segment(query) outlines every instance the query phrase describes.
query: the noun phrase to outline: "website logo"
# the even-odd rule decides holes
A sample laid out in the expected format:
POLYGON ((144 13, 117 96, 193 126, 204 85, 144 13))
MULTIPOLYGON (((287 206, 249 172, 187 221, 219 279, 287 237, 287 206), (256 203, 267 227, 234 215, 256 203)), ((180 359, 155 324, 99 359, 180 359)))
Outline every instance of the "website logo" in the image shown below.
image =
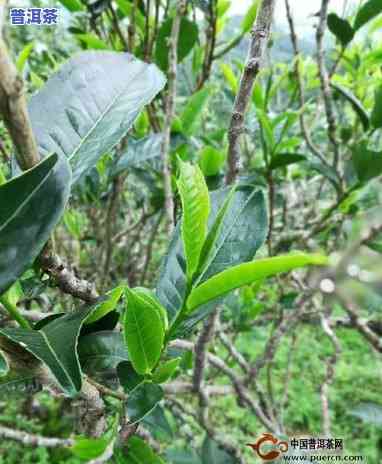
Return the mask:
POLYGON ((263 461, 270 461, 278 458, 282 454, 288 451, 289 446, 287 441, 281 441, 276 437, 269 433, 264 433, 254 444, 248 443, 247 446, 251 447, 263 461))

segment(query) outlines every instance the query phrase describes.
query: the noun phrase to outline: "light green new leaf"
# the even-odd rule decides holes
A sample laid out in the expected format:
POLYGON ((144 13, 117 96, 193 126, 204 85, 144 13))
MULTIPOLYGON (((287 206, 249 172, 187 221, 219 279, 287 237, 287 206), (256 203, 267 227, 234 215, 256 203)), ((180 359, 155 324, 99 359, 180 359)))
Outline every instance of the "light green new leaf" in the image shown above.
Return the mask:
POLYGON ((181 124, 182 130, 184 134, 189 136, 193 134, 195 128, 200 120, 200 116, 212 92, 210 87, 207 86, 196 92, 188 99, 188 102, 183 111, 180 117, 181 124))
POLYGON ((106 50, 110 48, 108 44, 95 35, 95 34, 88 33, 86 34, 74 34, 74 35, 81 45, 85 45, 81 48, 83 48, 98 50, 106 50))
POLYGON ((115 419, 113 426, 102 436, 98 438, 90 438, 79 436, 75 437, 75 444, 69 449, 73 454, 82 460, 86 460, 87 461, 95 459, 103 455, 108 447, 116 436, 117 428, 117 422, 115 419))
POLYGON ((26 63, 34 47, 34 42, 31 42, 24 47, 18 56, 16 63, 16 67, 19 73, 22 73, 24 69, 26 63))
POLYGON ((217 14, 218 18, 220 18, 224 16, 231 6, 231 0, 218 0, 217 5, 217 14))
POLYGON ((242 21, 241 26, 242 33, 246 33, 249 32, 253 25, 256 19, 258 9, 260 1, 261 0, 253 0, 252 4, 251 5, 247 11, 242 21))
POLYGON ((294 254, 263 259, 241 264, 226 270, 214 276, 197 287, 192 291, 187 301, 187 306, 190 311, 239 287, 250 284, 258 280, 308 265, 326 265, 328 262, 327 257, 317 254, 294 253, 294 254))
POLYGON ((161 320, 164 333, 168 328, 168 318, 166 309, 163 307, 155 295, 152 291, 146 288, 142 287, 135 287, 134 290, 146 304, 156 309, 157 312, 161 320))
POLYGON ((109 445, 109 441, 105 438, 94 439, 82 437, 76 437, 74 445, 70 449, 73 455, 81 459, 86 460, 94 459, 103 455, 109 445))
POLYGON ((198 153, 199 159, 198 163, 202 171, 205 176, 213 176, 218 175, 224 164, 226 157, 224 152, 215 148, 211 146, 206 146, 198 153))
POLYGON ((357 14, 355 19, 354 26, 355 32, 359 29, 365 24, 382 12, 382 4, 381 0, 368 0, 361 6, 357 14))
POLYGON ((57 318, 43 326, 40 330, 6 328, 0 329, 0 333, 27 350, 46 365, 50 370, 65 393, 70 396, 74 396, 80 392, 82 385, 82 375, 77 352, 77 342, 80 330, 84 321, 92 311, 93 307, 89 307, 80 311, 74 312, 61 317, 57 318))
POLYGON ((153 382, 158 384, 163 383, 170 379, 178 367, 180 363, 182 358, 178 357, 179 358, 174 358, 169 360, 158 366, 153 375, 153 382))
POLYGON ((65 158, 59 158, 55 155, 51 155, 34 167, 0 186, 0 295, 4 292, 28 269, 39 254, 62 215, 70 193, 71 171, 65 158))
POLYGON ((239 83, 237 77, 234 73, 232 69, 228 64, 222 63, 221 62, 220 67, 220 68, 225 79, 225 80, 231 89, 232 93, 236 95, 238 88, 239 83))
POLYGON ((123 285, 121 285, 106 293, 105 299, 96 305, 94 310, 90 316, 87 319, 85 323, 87 325, 95 322, 103 317, 110 312, 114 310, 120 299, 122 295, 125 288, 123 285))
POLYGON ((158 385, 150 383, 143 383, 139 385, 129 394, 126 405, 127 411, 127 415, 131 424, 141 421, 144 417, 151 413, 163 397, 163 389, 158 385))
POLYGON ((375 100, 373 110, 371 116, 371 122, 374 128, 382 128, 382 84, 377 90, 375 93, 375 100))
POLYGON ((203 175, 198 166, 195 166, 185 162, 179 161, 180 175, 177 183, 181 199, 183 211, 181 229, 182 236, 187 265, 187 276, 190 283, 193 276, 198 267, 200 256, 207 233, 207 227, 210 208, 210 201, 208 189, 203 175))
POLYGON ((165 332, 162 318, 158 309, 159 301, 154 304, 139 291, 135 289, 126 289, 126 296, 127 303, 124 318, 124 336, 129 355, 129 359, 137 373, 143 375, 150 373, 158 361, 160 357, 163 345, 165 332))
POLYGON ((138 28, 138 29, 142 34, 145 30, 146 20, 140 8, 135 8, 133 3, 128 0, 116 0, 116 3, 119 9, 119 12, 125 17, 131 18, 132 13, 133 9, 135 10, 134 12, 136 24, 138 28))
POLYGON ((155 65, 142 62, 129 54, 109 51, 86 51, 77 54, 62 66, 59 71, 50 78, 39 92, 31 97, 28 108, 34 132, 42 155, 54 152, 63 155, 69 159, 73 169, 73 183, 90 169, 95 166, 100 157, 113 148, 128 131, 144 106, 150 102, 165 84, 165 78, 155 65))

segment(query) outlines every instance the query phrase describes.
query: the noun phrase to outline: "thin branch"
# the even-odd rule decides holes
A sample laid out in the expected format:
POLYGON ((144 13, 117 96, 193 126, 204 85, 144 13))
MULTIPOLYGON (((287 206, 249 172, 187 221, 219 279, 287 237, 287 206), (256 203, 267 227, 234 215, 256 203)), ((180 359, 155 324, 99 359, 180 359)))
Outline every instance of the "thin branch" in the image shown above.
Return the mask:
POLYGON ((40 264, 42 268, 55 282, 60 290, 84 301, 89 303, 93 303, 97 301, 99 295, 95 289, 94 284, 83 279, 78 278, 73 271, 63 261, 59 256, 49 251, 43 251, 39 259, 40 264))
POLYGON ((313 155, 317 157, 322 163, 328 166, 329 164, 326 160, 323 154, 313 142, 310 135, 309 130, 306 123, 304 111, 305 103, 305 95, 304 82, 300 70, 300 61, 301 59, 297 36, 294 23, 292 12, 290 7, 289 0, 285 0, 286 11, 290 31, 290 35, 295 57, 294 71, 297 83, 299 100, 301 109, 299 117, 301 131, 307 146, 313 155))
POLYGON ((168 90, 165 99, 165 119, 163 140, 161 150, 161 156, 163 163, 164 191, 165 191, 165 209, 168 221, 168 231, 171 235, 174 227, 174 205, 172 189, 171 176, 170 140, 171 136, 171 127, 175 112, 176 89, 177 73, 177 48, 179 36, 181 17, 185 14, 186 8, 186 0, 179 0, 178 7, 172 25, 171 37, 169 39, 169 50, 168 61, 169 65, 168 78, 168 90))
POLYGON ((331 436, 331 420, 330 415, 329 392, 329 387, 333 381, 335 373, 335 367, 341 352, 341 347, 338 338, 329 323, 329 318, 330 312, 325 312, 321 314, 321 323, 323 330, 332 342, 335 351, 326 360, 326 372, 324 380, 320 388, 320 392, 322 409, 322 431, 324 436, 329 437, 331 436))
POLYGON ((241 78, 239 90, 236 96, 228 134, 229 141, 228 156, 228 171, 226 177, 226 183, 229 184, 235 181, 238 173, 239 167, 240 149, 239 144, 240 136, 244 130, 244 119, 249 100, 251 96, 254 83, 261 67, 261 61, 263 56, 269 39, 275 3, 275 0, 263 0, 259 9, 254 27, 252 31, 252 38, 246 64, 241 78))
POLYGON ((327 25, 327 17, 329 0, 322 0, 319 21, 316 34, 317 48, 317 60, 319 72, 319 76, 324 104, 326 117, 328 125, 328 137, 332 146, 334 154, 333 166, 336 168, 339 160, 339 147, 336 138, 336 122, 332 102, 332 97, 330 87, 330 81, 325 63, 324 42, 324 36, 327 25))
POLYGON ((0 425, 0 437, 12 440, 17 441, 27 446, 44 447, 48 448, 65 447, 69 447, 74 444, 74 440, 70 439, 71 438, 65 439, 60 438, 44 437, 39 435, 33 434, 18 430, 16 430, 6 427, 0 425))
POLYGON ((22 79, 18 74, 15 66, 9 56, 4 39, 0 36, 0 113, 10 134, 16 150, 16 156, 18 163, 23 170, 30 169, 40 161, 37 144, 36 143, 29 118, 22 79))

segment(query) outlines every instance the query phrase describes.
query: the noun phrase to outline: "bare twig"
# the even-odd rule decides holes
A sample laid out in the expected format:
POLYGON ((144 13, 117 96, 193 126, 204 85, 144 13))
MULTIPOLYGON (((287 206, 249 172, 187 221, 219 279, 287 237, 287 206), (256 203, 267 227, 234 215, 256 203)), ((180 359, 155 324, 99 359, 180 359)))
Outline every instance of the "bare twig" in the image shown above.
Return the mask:
POLYGON ((239 149, 239 144, 240 136, 244 129, 244 119, 246 111, 251 95, 254 83, 261 67, 261 61, 265 51, 269 38, 275 4, 275 0, 263 0, 258 12, 255 24, 252 30, 252 39, 245 67, 241 79, 238 93, 236 96, 229 129, 228 168, 226 179, 227 185, 235 181, 239 168, 238 164, 240 156, 239 149))
POLYGON ((10 134, 16 149, 16 155, 18 163, 23 170, 30 169, 40 161, 37 145, 33 133, 27 109, 26 101, 23 88, 23 80, 18 76, 16 68, 10 58, 4 41, 0 34, 0 113, 10 134))
POLYGON ((49 276, 53 278, 58 287, 65 293, 69 294, 86 302, 93 303, 97 300, 98 296, 93 284, 85 280, 78 278, 75 274, 63 261, 59 256, 51 252, 45 252, 43 251, 40 257, 40 264, 43 269, 49 276))
POLYGON ((206 40, 204 58, 201 74, 198 81, 196 91, 202 88, 205 82, 209 79, 211 71, 216 41, 216 24, 217 20, 216 9, 217 4, 216 0, 211 0, 209 3, 209 10, 207 14, 207 21, 208 23, 206 33, 206 40))
POLYGON ((301 109, 299 117, 301 131, 307 146, 313 155, 317 157, 323 164, 327 165, 329 164, 319 149, 313 142, 308 128, 306 123, 304 111, 305 103, 305 97, 304 82, 300 70, 300 53, 297 36, 291 9, 290 7, 289 0, 285 0, 286 11, 290 31, 290 35, 295 57, 294 71, 297 83, 299 100, 301 109))
POLYGON ((339 147, 336 138, 336 122, 332 102, 332 97, 330 87, 330 81, 325 63, 324 44, 324 36, 327 25, 327 16, 329 1, 331 0, 322 0, 319 21, 316 34, 317 48, 317 58, 321 88, 324 104, 327 122, 328 124, 328 137, 332 146, 334 154, 333 166, 336 168, 339 160, 339 147))
POLYGON ((69 438, 67 439, 48 437, 44 437, 39 435, 33 434, 18 430, 16 430, 6 427, 0 425, 0 437, 1 437, 19 442, 27 446, 44 447, 48 448, 65 447, 69 447, 74 444, 74 440, 69 438))
POLYGON ((171 127, 172 121, 175 114, 176 85, 177 77, 177 47, 178 43, 181 18, 184 14, 186 10, 186 4, 185 0, 180 0, 177 9, 172 25, 171 37, 169 39, 169 51, 168 62, 169 66, 168 75, 168 90, 165 99, 165 119, 163 140, 161 150, 161 155, 163 162, 164 192, 165 190, 165 208, 168 221, 168 231, 171 235, 174 225, 174 205, 171 180, 171 170, 170 147, 171 127))
POLYGON ((329 392, 329 387, 333 381, 335 373, 335 367, 341 352, 341 349, 339 341, 334 331, 329 323, 329 318, 330 312, 325 311, 324 313, 321 313, 321 323, 323 330, 332 342, 334 349, 333 354, 326 358, 326 372, 324 380, 320 388, 320 393, 322 409, 322 431, 324 436, 329 437, 331 436, 331 420, 330 415, 329 392))

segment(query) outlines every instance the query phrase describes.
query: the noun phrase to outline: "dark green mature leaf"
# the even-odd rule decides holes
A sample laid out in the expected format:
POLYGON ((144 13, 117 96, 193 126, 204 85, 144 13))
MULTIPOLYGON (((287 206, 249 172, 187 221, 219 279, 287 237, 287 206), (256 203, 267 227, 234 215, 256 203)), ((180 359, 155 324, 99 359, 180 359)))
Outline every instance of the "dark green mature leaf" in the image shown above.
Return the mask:
POLYGON ((81 327, 85 320, 92 311, 93 307, 89 307, 80 311, 63 316, 52 321, 47 324, 40 330, 18 329, 8 328, 0 329, 0 333, 27 350, 40 360, 46 364, 65 393, 70 396, 74 396, 81 390, 82 382, 82 375, 79 361, 77 353, 77 340, 81 327))
POLYGON ((128 442, 128 450, 126 454, 123 459, 123 464, 164 464, 164 462, 159 458, 145 441, 140 438, 136 436, 132 436, 128 442))
POLYGON ((347 89, 337 84, 332 83, 331 86, 343 96, 352 106, 362 123, 364 130, 367 131, 370 125, 369 115, 365 109, 360 101, 347 89))
POLYGON ((5 376, 8 372, 9 371, 9 367, 7 359, 4 354, 0 351, 0 377, 1 377, 5 376))
POLYGON ((352 27, 348 21, 344 19, 339 17, 336 13, 330 13, 327 18, 328 27, 330 31, 339 41, 345 48, 352 40, 354 36, 355 32, 352 27))
POLYGON ((371 249, 377 252, 382 254, 382 233, 380 233, 372 240, 367 242, 366 245, 371 249))
MULTIPOLYGON (((211 276, 231 266, 253 259, 257 250, 265 240, 267 231, 267 211, 263 193, 250 186, 240 186, 232 193, 232 197, 226 203, 230 190, 226 188, 211 193, 211 211, 209 219, 209 232, 206 241, 210 243, 210 250, 202 252, 207 256, 203 259, 204 267, 200 278, 207 279, 211 276), (217 217, 220 209, 224 204, 227 209, 226 214, 219 218, 221 223, 219 227, 214 226, 217 217), (210 234, 214 236, 213 240, 210 234)), ((171 240, 168 253, 164 260, 157 288, 157 296, 167 310, 171 322, 183 305, 187 287, 186 266, 179 227, 177 227, 171 240)))
POLYGON ((180 175, 177 184, 181 199, 183 212, 182 216, 181 229, 182 238, 185 252, 187 267, 187 276, 190 283, 193 276, 198 267, 200 255, 207 233, 207 226, 210 209, 210 201, 208 189, 203 175, 198 166, 191 165, 190 163, 185 163, 179 160, 180 175))
POLYGON ((135 371, 131 362, 124 361, 120 363, 117 367, 117 372, 120 383, 126 393, 128 393, 135 389, 136 387, 144 381, 144 377, 140 375, 135 371))
POLYGON ((25 392, 34 392, 39 390, 36 379, 36 374, 32 372, 28 371, 20 372, 16 372, 10 369, 5 376, 0 376, 0 393, 1 397, 5 397, 6 394, 10 394, 15 393, 25 394, 25 392))
POLYGON ((374 178, 382 174, 382 152, 377 152, 367 149, 367 142, 363 142, 353 147, 352 152, 352 158, 353 164, 359 180, 362 182, 365 182, 374 178))
POLYGON ((173 430, 166 416, 164 409, 158 404, 153 410, 150 414, 146 415, 142 423, 145 427, 149 429, 154 436, 160 435, 164 435, 169 438, 173 438, 174 435, 173 430))
POLYGON ((382 12, 382 2, 379 0, 368 0, 361 6, 356 16, 354 24, 354 30, 356 31, 369 21, 382 12))
POLYGON ((195 451, 191 450, 183 450, 175 448, 174 449, 170 449, 166 451, 166 458, 168 463, 175 464, 203 464, 200 457, 196 453, 195 451))
POLYGON ((127 409, 127 413, 130 423, 133 424, 140 421, 153 410, 162 399, 163 397, 163 391, 161 387, 155 384, 149 383, 143 383, 135 388, 129 395, 126 405, 127 409))
POLYGON ((266 203, 263 192, 250 186, 247 186, 236 189, 233 195, 210 250, 208 256, 203 264, 203 269, 194 284, 196 286, 208 279, 212 276, 234 265, 253 259, 257 251, 264 242, 267 234, 268 227, 266 203))
POLYGON ((150 373, 158 361, 160 357, 163 345, 165 332, 161 312, 158 307, 161 303, 145 298, 145 295, 138 289, 126 289, 126 296, 127 304, 124 317, 124 335, 129 355, 129 359, 137 373, 143 375, 150 373))
POLYGON ((305 266, 310 265, 325 265, 329 262, 326 257, 317 254, 295 253, 288 255, 262 259, 237 265, 215 275, 208 280, 192 290, 187 301, 187 306, 190 311, 241 286, 247 285, 259 280, 305 266))
POLYGON ((171 322, 183 305, 184 300, 187 288, 186 267, 186 263, 180 231, 180 225, 178 222, 170 242, 168 251, 162 263, 160 276, 156 291, 158 298, 167 311, 169 320, 171 322))
POLYGON ((71 173, 67 161, 63 158, 59 158, 55 155, 51 155, 44 160, 35 167, 12 179, 8 182, 0 186, 0 294, 4 293, 31 265, 38 256, 49 237, 62 215, 70 193, 71 173))
POLYGON ((90 374, 107 372, 116 369, 118 364, 129 359, 128 354, 122 334, 120 332, 108 331, 100 331, 79 338, 78 353, 82 368, 86 372, 90 374))
POLYGON ((163 74, 153 65, 146 64, 125 53, 102 51, 88 51, 79 53, 62 66, 60 70, 50 78, 42 89, 31 98, 28 109, 41 154, 47 154, 53 152, 65 155, 70 161, 73 168, 73 183, 97 163, 98 159, 107 151, 113 148, 127 132, 142 109, 163 88, 165 81, 163 74))
MULTIPOLYGON (((178 63, 182 62, 184 59, 191 51, 198 39, 198 27, 196 23, 187 19, 186 17, 182 17, 180 24, 179 37, 177 49, 177 55, 178 63)), ((168 66, 169 45, 168 40, 171 35, 173 20, 172 18, 167 18, 162 24, 158 32, 155 51, 155 61, 162 70, 167 70, 168 66)))
POLYGON ((306 161, 306 156, 299 154, 286 153, 284 154, 280 153, 274 156, 273 155, 271 162, 269 166, 270 169, 273 170, 293 164, 304 161, 306 161))
POLYGON ((373 109, 371 117, 371 122, 374 128, 382 128, 382 84, 377 90, 375 94, 375 100, 373 109))
POLYGON ((112 170, 112 175, 114 176, 132 167, 139 167, 144 166, 145 162, 155 160, 160 158, 161 150, 161 146, 163 139, 163 134, 152 134, 144 138, 137 140, 129 139, 127 149, 118 159, 112 170))
POLYGON ((206 437, 202 446, 202 464, 236 464, 237 460, 219 447, 218 444, 207 436, 206 437))
POLYGON ((330 181, 335 188, 339 188, 338 177, 334 168, 329 165, 324 164, 320 162, 310 161, 307 163, 307 167, 308 167, 313 170, 318 172, 321 174, 330 181))

